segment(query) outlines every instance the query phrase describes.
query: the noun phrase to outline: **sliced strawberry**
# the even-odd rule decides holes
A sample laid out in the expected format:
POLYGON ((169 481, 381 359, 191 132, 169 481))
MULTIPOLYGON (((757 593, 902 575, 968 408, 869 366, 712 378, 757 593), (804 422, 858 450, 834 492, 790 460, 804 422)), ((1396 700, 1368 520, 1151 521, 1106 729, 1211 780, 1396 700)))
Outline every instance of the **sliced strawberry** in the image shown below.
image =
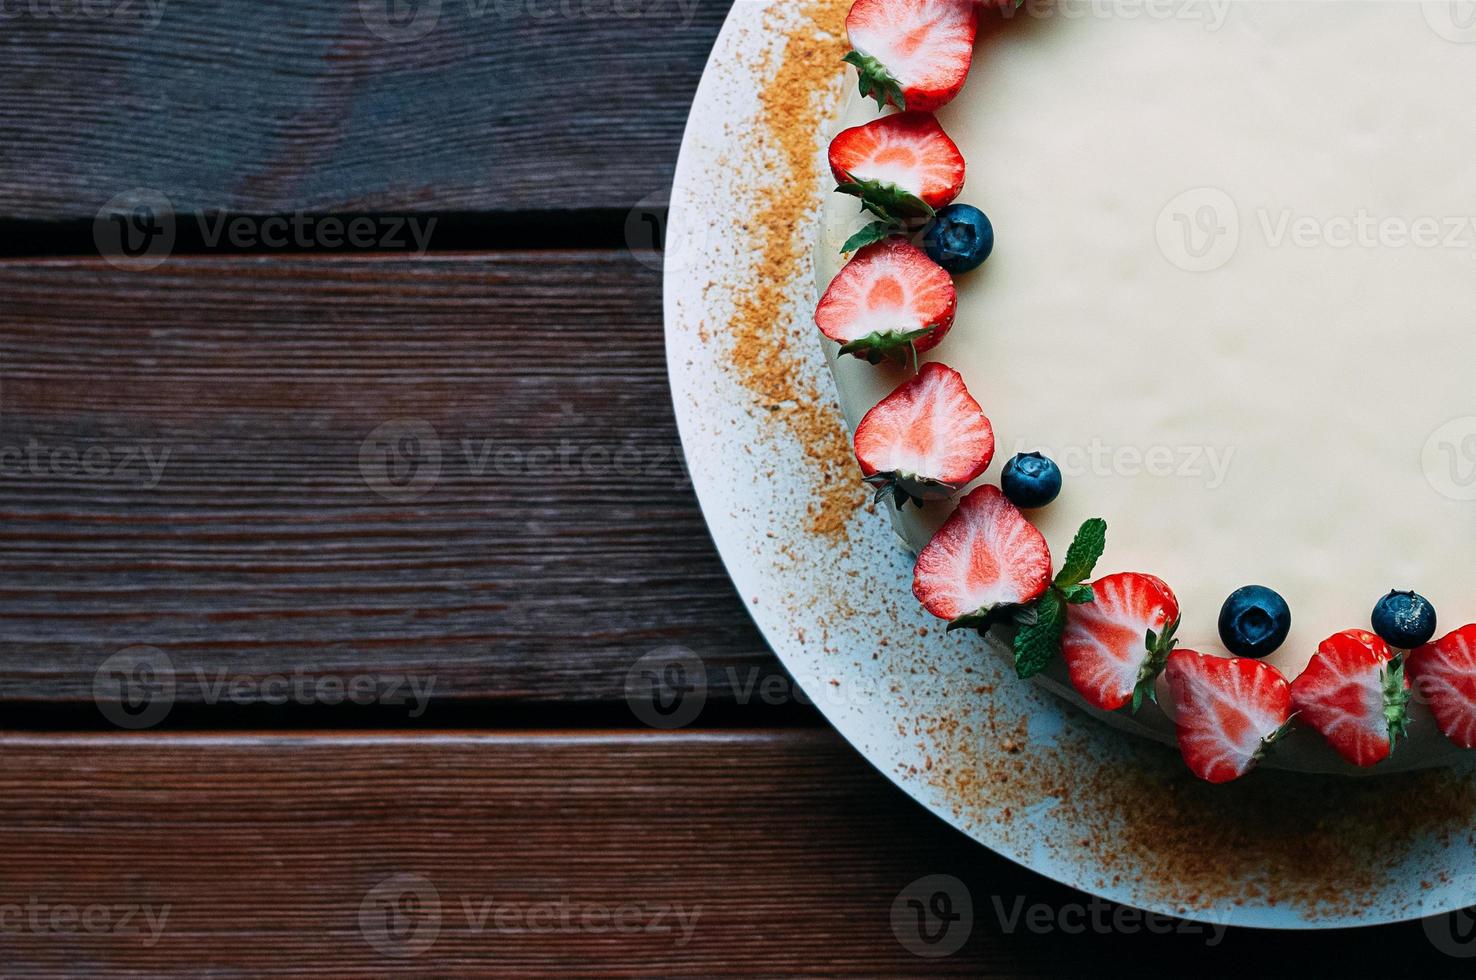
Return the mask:
POLYGON ((1342 757, 1356 766, 1371 766, 1388 756, 1397 737, 1404 734, 1407 718, 1406 708, 1410 695, 1401 656, 1395 656, 1386 642, 1376 635, 1365 630, 1348 630, 1326 639, 1301 674, 1291 684, 1293 703, 1302 720, 1323 734, 1342 757))
POLYGON ((919 374, 902 384, 864 415, 854 434, 855 450, 866 482, 877 488, 876 500, 892 496, 900 508, 910 500, 920 505, 924 499, 944 499, 985 472, 995 452, 992 425, 965 386, 960 373, 935 361, 923 365, 919 374))
POLYGON ((863 207, 888 222, 902 223, 910 219, 931 217, 934 211, 953 201, 963 189, 966 162, 959 150, 930 113, 906 112, 885 116, 840 132, 829 146, 829 165, 838 184, 837 191, 861 198, 863 207))
POLYGON ((1213 784, 1234 780, 1252 769, 1268 748, 1290 728, 1291 691, 1285 678, 1275 667, 1255 659, 1217 657, 1185 649, 1176 651, 1168 658, 1165 674, 1174 704, 1178 743, 1185 762, 1195 775, 1213 784))
POLYGON ((914 572, 913 593, 930 614, 949 621, 949 628, 985 628, 1001 611, 1036 600, 1050 585, 1051 559, 1045 538, 995 486, 983 485, 966 495, 919 555, 914 572))
POLYGON ((836 276, 819 302, 814 318, 823 335, 841 344, 841 351, 877 363, 885 356, 907 363, 916 361, 916 355, 937 345, 952 325, 956 309, 956 291, 950 276, 921 250, 902 240, 891 239, 864 247, 836 276))
POLYGON ((1155 701, 1154 683, 1176 641, 1172 638, 1180 615, 1176 597, 1159 578, 1139 573, 1117 573, 1092 582, 1093 601, 1070 605, 1061 647, 1074 688, 1089 703, 1102 710, 1114 712, 1130 702, 1135 712, 1144 698, 1155 701))
POLYGON ((1452 742, 1463 748, 1476 748, 1476 625, 1467 625, 1408 654, 1407 668, 1415 690, 1423 701, 1429 705, 1440 729, 1452 742))
POLYGON ((844 60, 857 68, 861 95, 875 98, 880 105, 894 104, 898 109, 934 110, 955 98, 963 86, 970 68, 978 23, 975 0, 856 0, 845 22, 853 50, 844 60))

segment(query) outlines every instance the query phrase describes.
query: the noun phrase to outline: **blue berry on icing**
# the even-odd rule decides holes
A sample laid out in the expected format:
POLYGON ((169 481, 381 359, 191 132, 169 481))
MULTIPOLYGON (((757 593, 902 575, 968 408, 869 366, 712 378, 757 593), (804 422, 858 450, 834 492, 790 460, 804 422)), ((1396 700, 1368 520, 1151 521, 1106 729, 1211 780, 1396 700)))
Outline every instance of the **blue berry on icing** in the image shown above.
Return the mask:
POLYGON ((1220 636, 1227 649, 1236 656, 1262 658, 1272 653, 1282 645, 1288 635, 1291 624, 1291 612, 1284 598, 1277 592, 1264 586, 1250 585, 1238 589, 1229 596, 1222 607, 1218 622, 1220 636))
POLYGON ((1421 595, 1411 591, 1391 591, 1376 604, 1372 616, 1372 625, 1375 632, 1390 645, 1399 649, 1409 650, 1429 642, 1436 630, 1436 615, 1433 605, 1421 595))
POLYGON ((991 254, 994 244, 994 231, 988 217, 977 208, 964 204, 952 204, 940 210, 924 232, 923 248, 932 260, 949 272, 955 274, 971 271, 983 263, 991 254))
POLYGON ((1062 486, 1062 474, 1056 463, 1037 452, 1017 454, 1006 463, 1001 475, 1001 488, 1007 499, 1020 508, 1035 508, 1042 507, 1054 501, 1059 494, 1062 486))

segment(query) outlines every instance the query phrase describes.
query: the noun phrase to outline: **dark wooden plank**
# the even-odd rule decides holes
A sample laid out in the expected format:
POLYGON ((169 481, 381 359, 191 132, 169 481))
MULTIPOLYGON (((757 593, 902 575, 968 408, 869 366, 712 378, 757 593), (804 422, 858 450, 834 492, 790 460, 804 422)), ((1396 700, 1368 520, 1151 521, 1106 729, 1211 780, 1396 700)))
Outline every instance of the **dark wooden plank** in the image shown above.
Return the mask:
POLYGON ((98 666, 121 649, 141 644, 166 652, 178 674, 181 703, 228 699, 221 680, 303 672, 340 679, 368 673, 412 674, 441 698, 621 701, 628 669, 645 653, 677 643, 701 655, 717 701, 778 669, 746 615, 714 551, 685 475, 666 382, 657 274, 627 254, 558 252, 401 260, 366 257, 175 259, 151 271, 122 271, 96 260, 0 262, 0 542, 0 699, 90 699, 98 666))
POLYGON ((1320 975, 1317 963, 1383 949, 1371 962, 1399 962, 1409 975, 1450 976, 1464 963, 1441 956, 1416 926, 1315 937, 1293 946, 1282 937, 1234 931, 1219 939, 1190 925, 1171 935, 1148 934, 1143 919, 1117 919, 1108 905, 1078 935, 1013 921, 1012 909, 1036 907, 1069 927, 1088 900, 993 857, 921 812, 828 731, 739 734, 501 734, 250 736, 4 736, 0 738, 0 940, 6 976, 185 972, 194 975, 556 975, 959 975, 1013 977, 1098 975, 1106 963, 1132 964, 1157 976, 1153 964, 1193 962, 1205 975, 1243 975, 1248 963, 1273 954, 1286 975, 1320 975), (974 916, 955 954, 926 960, 909 919, 892 930, 892 902, 913 881, 932 874, 952 875, 967 889, 974 916), (405 914, 406 933, 388 937, 380 904, 413 885, 422 903, 405 914), (67 910, 106 907, 112 924, 91 933, 65 922, 67 910), (603 921, 618 908, 642 931, 618 932, 603 921), (115 927, 127 907, 137 908, 134 934, 115 927), (680 909, 689 931, 643 931, 670 924, 680 909))
POLYGON ((164 0, 39 1, 7 4, 0 34, 0 219, 90 219, 115 195, 144 187, 163 194, 181 211, 289 212, 298 210, 471 211, 628 207, 668 188, 691 96, 731 0, 289 0, 172 2, 164 0))

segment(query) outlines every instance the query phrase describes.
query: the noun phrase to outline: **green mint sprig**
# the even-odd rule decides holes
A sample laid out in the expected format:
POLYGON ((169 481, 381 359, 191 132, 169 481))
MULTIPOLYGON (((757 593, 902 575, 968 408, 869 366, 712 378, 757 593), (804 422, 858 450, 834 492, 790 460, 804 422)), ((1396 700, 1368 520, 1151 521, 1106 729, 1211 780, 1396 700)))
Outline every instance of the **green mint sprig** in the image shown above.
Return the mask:
POLYGON ((1083 523, 1072 541, 1061 569, 1040 599, 1016 614, 1021 627, 1014 640, 1014 658, 1018 676, 1025 680, 1042 672, 1059 652, 1066 621, 1067 605, 1090 603, 1095 597, 1092 588, 1086 581, 1105 549, 1107 524, 1102 518, 1092 518, 1083 523))
POLYGON ((841 253, 850 253, 873 243, 884 240, 900 229, 895 223, 877 220, 869 223, 846 240, 841 249, 841 253))
POLYGON ((843 254, 848 254, 866 246, 893 237, 903 237, 911 240, 914 244, 918 244, 918 236, 927 231, 931 218, 916 216, 899 219, 891 219, 871 221, 847 239, 840 249, 843 254))

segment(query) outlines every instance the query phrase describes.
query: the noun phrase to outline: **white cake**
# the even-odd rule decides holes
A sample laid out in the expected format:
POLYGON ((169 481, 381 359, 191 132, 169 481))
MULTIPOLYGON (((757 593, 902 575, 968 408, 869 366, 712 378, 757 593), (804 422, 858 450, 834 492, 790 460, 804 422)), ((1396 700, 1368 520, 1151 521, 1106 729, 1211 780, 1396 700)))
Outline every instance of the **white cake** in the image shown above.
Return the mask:
MULTIPOLYGON (((1368 625, 1373 603, 1392 588, 1416 589, 1435 603, 1443 630, 1476 620, 1476 214, 1476 44, 1450 21, 1447 3, 1240 1, 1212 3, 1032 5, 982 27, 967 87, 937 115, 969 165, 961 198, 991 216, 998 245, 983 268, 957 277, 959 315, 951 334, 925 357, 957 368, 993 423, 999 449, 982 482, 998 482, 1000 466, 1017 451, 1043 450, 1062 466, 1066 487, 1057 502, 1030 515, 1059 556, 1084 518, 1105 517, 1110 534, 1099 572, 1144 571, 1168 580, 1180 600, 1182 646, 1223 653, 1216 622, 1222 602, 1239 585, 1273 586, 1292 606, 1292 633, 1269 661, 1294 678, 1327 635, 1368 625)), ((845 415, 852 426, 904 377, 902 370, 842 357, 827 343, 845 415)), ((842 266, 841 243, 866 222, 853 197, 828 197, 816 254, 822 289, 842 266)), ((1439 763, 1458 753, 1415 704, 1410 739, 1376 772, 1439 763)), ((1350 772, 1315 731, 1296 731, 1266 764, 1350 772)), ((923 547, 947 508, 897 516, 898 532, 913 551, 923 547)), ((1172 741, 1172 723, 1152 706, 1135 717, 1114 713, 1112 723, 1172 741)), ((851 87, 836 127, 857 125, 880 114, 851 87)), ((1057 675, 1044 681, 1074 697, 1057 675)))

